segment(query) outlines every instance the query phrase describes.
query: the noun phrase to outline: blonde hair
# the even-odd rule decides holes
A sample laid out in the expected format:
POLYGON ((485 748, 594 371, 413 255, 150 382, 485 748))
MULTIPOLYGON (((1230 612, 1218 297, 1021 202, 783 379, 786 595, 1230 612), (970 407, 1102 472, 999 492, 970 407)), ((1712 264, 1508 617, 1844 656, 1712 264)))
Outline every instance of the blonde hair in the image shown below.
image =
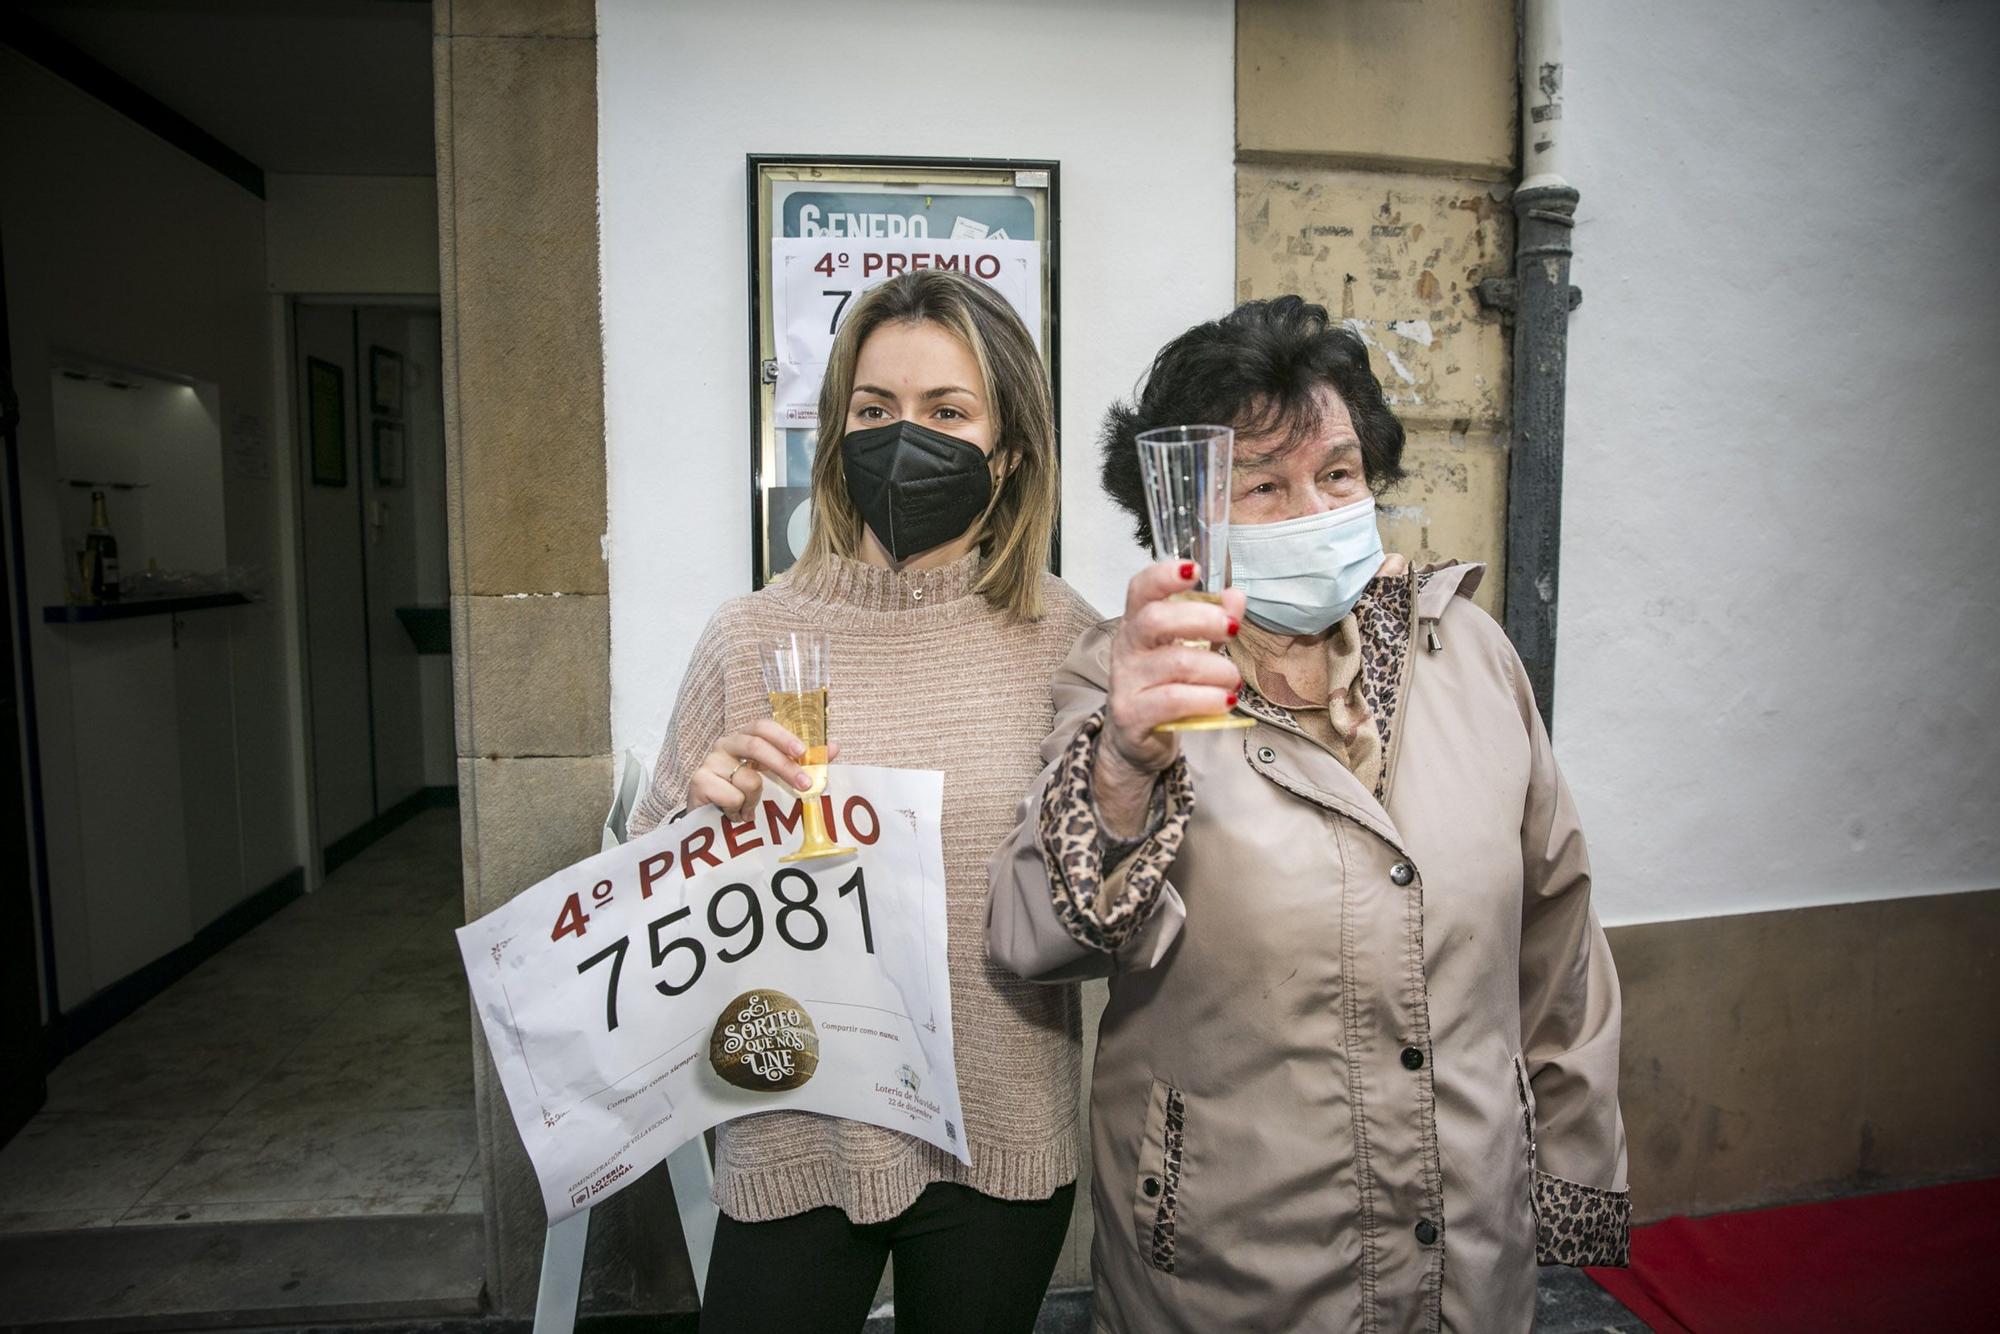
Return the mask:
POLYGON ((930 269, 903 274, 872 289, 856 304, 834 338, 820 395, 817 445, 811 476, 812 529, 795 569, 808 576, 822 569, 835 557, 857 557, 865 524, 847 493, 841 448, 860 349, 874 330, 891 323, 933 323, 967 346, 979 368, 998 427, 993 458, 1008 463, 981 526, 978 543, 985 560, 975 591, 1021 620, 1041 615, 1041 580, 1049 561, 1060 498, 1053 404, 1043 364, 1025 327, 1006 301, 986 285, 954 271, 930 269))

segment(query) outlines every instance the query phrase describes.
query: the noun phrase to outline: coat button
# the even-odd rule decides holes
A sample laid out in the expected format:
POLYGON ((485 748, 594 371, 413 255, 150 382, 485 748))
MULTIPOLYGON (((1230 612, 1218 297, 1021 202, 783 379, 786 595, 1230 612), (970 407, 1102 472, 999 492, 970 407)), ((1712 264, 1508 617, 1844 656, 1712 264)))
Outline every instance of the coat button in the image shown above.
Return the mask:
POLYGON ((1276 756, 1275 751, 1269 747, 1260 747, 1256 753, 1257 760, 1261 763, 1269 764, 1275 762, 1276 756))
POLYGON ((1406 861, 1399 861, 1390 868, 1389 875, 1393 883, 1400 887, 1407 887, 1413 880, 1415 875, 1413 867, 1406 861))
POLYGON ((1149 1176, 1143 1179, 1142 1186, 1143 1193, 1149 1198, 1156 1198, 1162 1193, 1162 1183, 1157 1177, 1149 1176))
POLYGON ((1416 1071, 1420 1069, 1424 1062, 1423 1052, 1417 1047, 1411 1046, 1403 1049, 1400 1055, 1401 1063, 1407 1070, 1416 1071))
POLYGON ((1420 1244, 1428 1246, 1434 1243, 1437 1239, 1438 1233, 1434 1224, 1429 1219, 1422 1219, 1415 1225, 1415 1235, 1420 1244))

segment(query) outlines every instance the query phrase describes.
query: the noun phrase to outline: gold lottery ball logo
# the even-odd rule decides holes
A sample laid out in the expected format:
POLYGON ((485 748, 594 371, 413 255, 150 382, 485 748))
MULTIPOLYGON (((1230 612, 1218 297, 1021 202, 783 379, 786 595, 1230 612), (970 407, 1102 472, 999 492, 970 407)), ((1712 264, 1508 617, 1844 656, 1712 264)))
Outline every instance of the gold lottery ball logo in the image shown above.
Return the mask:
POLYGON ((710 1061, 717 1074, 731 1084, 750 1091, 775 1092, 798 1088, 808 1082, 816 1072, 819 1056, 819 1039, 815 1026, 800 1002, 776 990, 760 989, 744 993, 728 1004, 714 1026, 710 1047, 710 1061))

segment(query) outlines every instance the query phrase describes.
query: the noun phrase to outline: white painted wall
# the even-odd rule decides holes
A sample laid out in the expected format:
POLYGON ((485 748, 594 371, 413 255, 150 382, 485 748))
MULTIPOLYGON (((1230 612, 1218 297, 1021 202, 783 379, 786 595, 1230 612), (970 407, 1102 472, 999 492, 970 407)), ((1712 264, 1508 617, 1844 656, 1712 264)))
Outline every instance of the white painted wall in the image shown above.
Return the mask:
POLYGON ((719 601, 750 588, 745 153, 762 152, 1057 158, 1061 163, 1061 367, 1065 486, 1064 575, 1101 608, 1119 604, 1125 578, 1145 559, 1096 481, 1096 431, 1106 405, 1129 392, 1159 346, 1186 327, 1230 308, 1234 276, 1233 7, 1229 0, 1135 0, 1105 5, 1033 0, 949 0, 917 7, 882 0, 758 5, 753 23, 735 6, 664 6, 637 0, 600 0, 598 41, 614 744, 654 758, 694 639, 719 601))
POLYGON ((439 289, 436 183, 432 177, 327 176, 272 174, 266 177, 268 282, 274 292, 355 295, 436 294, 439 289))
POLYGON ((0 210, 14 376, 20 393, 23 524, 55 931, 62 1004, 68 1008, 299 864, 284 629, 287 617, 279 531, 288 495, 275 447, 262 201, 7 49, 0 49, 0 210), (175 651, 165 617, 116 626, 45 627, 38 605, 62 601, 66 588, 51 367, 71 353, 186 376, 216 390, 208 408, 223 430, 222 525, 226 560, 249 570, 271 597, 255 606, 190 614, 206 618, 169 680, 159 675, 175 651), (118 781, 104 778, 93 739, 121 730, 104 723, 143 696, 186 717, 216 717, 212 698, 180 697, 179 678, 217 680, 226 667, 233 735, 209 729, 194 742, 223 752, 175 755, 157 735, 127 728, 118 781), (149 824, 160 811, 179 808, 187 778, 199 785, 184 796, 198 807, 181 832, 200 841, 234 826, 242 839, 228 856, 207 850, 159 870, 160 886, 115 868, 158 866, 181 855, 155 839, 149 824), (198 863, 197 871, 225 878, 191 892, 180 868, 198 863), (235 790, 216 792, 207 782, 218 771, 234 771, 235 790), (129 805, 146 799, 157 809, 137 814, 129 805))
POLYGON ((2000 209, 2000 12, 1981 4, 1691 1, 1669 5, 1624 2, 1566 6, 1567 142, 1581 205, 1575 276, 1587 296, 1572 325, 1557 705, 1559 748, 1591 834, 1600 909, 1611 923, 1675 918, 2000 886, 2000 603, 1989 562, 2000 496, 1991 378, 2000 350, 1991 226, 2000 209))

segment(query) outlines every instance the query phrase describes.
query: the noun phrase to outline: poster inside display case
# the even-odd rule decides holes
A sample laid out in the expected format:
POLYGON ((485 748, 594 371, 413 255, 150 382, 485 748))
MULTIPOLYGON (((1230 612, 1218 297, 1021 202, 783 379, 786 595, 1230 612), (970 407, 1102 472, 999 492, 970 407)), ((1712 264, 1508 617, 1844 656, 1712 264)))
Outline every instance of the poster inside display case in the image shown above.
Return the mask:
MULTIPOLYGON (((829 349, 843 317, 865 291, 901 273, 933 267, 958 269, 990 285, 1010 302, 1037 343, 1060 407, 1056 333, 1058 310, 1058 164, 1053 161, 877 158, 751 155, 747 161, 749 226, 752 557, 753 585, 760 588, 795 562, 810 530, 809 476, 818 438, 818 398, 829 349)), ((1058 568, 1059 533, 1051 554, 1051 569, 1058 568)))

